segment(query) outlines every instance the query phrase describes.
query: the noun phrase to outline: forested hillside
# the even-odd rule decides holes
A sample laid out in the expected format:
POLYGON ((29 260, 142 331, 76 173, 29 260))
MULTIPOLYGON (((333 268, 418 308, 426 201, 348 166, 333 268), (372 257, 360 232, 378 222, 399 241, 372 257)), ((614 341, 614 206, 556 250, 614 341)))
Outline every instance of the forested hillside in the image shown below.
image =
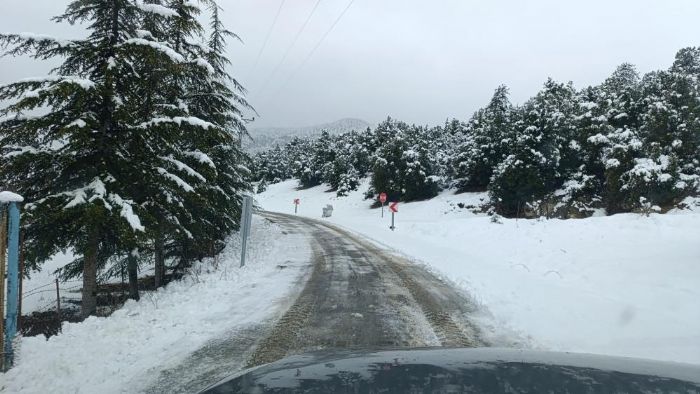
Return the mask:
POLYGON ((243 142, 243 147, 246 151, 255 153, 267 150, 273 148, 277 145, 284 145, 292 141, 295 137, 306 138, 317 138, 324 130, 333 135, 342 134, 354 130, 362 130, 370 126, 370 124, 360 119, 347 118, 331 122, 313 126, 301 127, 258 127, 250 128, 250 138, 245 138, 243 142))
POLYGON ((297 138, 287 144, 255 155, 254 176, 263 190, 268 183, 295 177, 304 188, 326 183, 340 195, 357 188, 360 178, 371 176, 372 189, 367 197, 385 191, 391 200, 417 200, 431 198, 443 189, 453 188, 459 191, 489 191, 491 201, 486 208, 505 216, 538 216, 583 217, 603 208, 609 214, 634 211, 662 211, 679 204, 686 196, 697 195, 700 176, 700 48, 681 49, 668 70, 656 71, 640 76, 632 64, 622 64, 600 85, 577 90, 572 84, 548 80, 536 95, 521 105, 511 104, 507 86, 498 87, 489 103, 466 121, 454 119, 436 127, 416 126, 389 118, 373 129, 355 131, 338 136, 326 133, 315 139, 297 138))

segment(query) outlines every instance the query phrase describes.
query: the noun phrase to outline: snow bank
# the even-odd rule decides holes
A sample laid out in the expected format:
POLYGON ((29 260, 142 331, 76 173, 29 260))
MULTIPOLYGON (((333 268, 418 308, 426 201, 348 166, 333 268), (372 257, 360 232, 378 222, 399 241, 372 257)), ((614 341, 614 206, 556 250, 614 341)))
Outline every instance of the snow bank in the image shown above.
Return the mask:
POLYGON ((0 391, 18 393, 102 393, 139 392, 155 381, 161 371, 176 365, 212 339, 273 317, 282 313, 279 309, 311 259, 308 244, 298 235, 284 234, 278 227, 255 217, 246 268, 238 269, 240 254, 239 237, 233 237, 229 245, 219 258, 219 270, 212 269, 212 260, 202 263, 182 281, 174 282, 156 292, 143 294, 141 302, 130 301, 108 318, 91 317, 82 323, 64 324, 62 333, 47 340, 43 337, 21 338, 18 364, 1 378, 0 391), (277 264, 282 264, 287 267, 281 270, 277 264))
POLYGON ((501 220, 501 224, 491 222, 490 218, 459 208, 457 204, 477 205, 487 197, 478 193, 453 194, 446 192, 429 201, 399 204, 395 232, 389 231, 390 217, 386 209, 384 218, 380 218, 380 209, 369 209, 370 202, 362 198, 367 183, 348 197, 338 198, 324 186, 305 190, 296 190, 296 180, 272 185, 256 199, 267 210, 293 213, 293 198, 300 198, 299 214, 320 219, 322 206, 331 203, 335 209, 330 221, 362 234, 426 264, 463 287, 489 310, 494 319, 481 323, 502 346, 504 333, 519 332, 521 338, 513 338, 513 342, 529 342, 536 347, 558 350, 647 358, 700 364, 700 289, 697 282, 700 277, 700 211, 684 211, 671 215, 653 214, 649 217, 627 214, 576 220, 501 220))

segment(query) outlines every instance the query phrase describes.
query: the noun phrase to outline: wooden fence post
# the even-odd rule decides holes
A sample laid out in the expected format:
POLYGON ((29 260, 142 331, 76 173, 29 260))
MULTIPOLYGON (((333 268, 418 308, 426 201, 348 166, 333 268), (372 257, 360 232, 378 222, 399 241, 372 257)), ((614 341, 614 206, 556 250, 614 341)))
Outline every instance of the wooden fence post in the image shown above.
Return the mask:
POLYGON ((56 305, 58 324, 58 332, 60 333, 62 330, 61 324, 62 322, 61 314, 60 297, 59 286, 59 282, 58 278, 55 279, 56 297, 56 305))

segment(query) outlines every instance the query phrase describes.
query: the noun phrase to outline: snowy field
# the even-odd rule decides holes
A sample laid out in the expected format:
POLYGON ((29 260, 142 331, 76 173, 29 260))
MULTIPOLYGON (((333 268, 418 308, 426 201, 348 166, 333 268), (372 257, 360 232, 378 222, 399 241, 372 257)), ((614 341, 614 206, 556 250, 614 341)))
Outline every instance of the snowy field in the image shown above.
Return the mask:
POLYGON ((576 220, 520 220, 502 219, 500 224, 491 222, 489 218, 458 208, 456 204, 477 205, 487 196, 474 193, 455 195, 448 191, 431 200, 399 205, 395 232, 389 231, 390 217, 386 209, 384 218, 380 218, 380 209, 369 209, 370 201, 363 200, 366 183, 357 192, 339 199, 324 186, 298 191, 295 180, 269 186, 267 191, 257 196, 257 203, 266 210, 294 213, 293 198, 300 198, 299 214, 320 219, 322 206, 332 204, 335 209, 329 221, 359 233, 427 265, 464 288, 489 311, 492 318, 481 322, 484 330, 499 344, 509 341, 543 349, 627 356, 700 364, 700 287, 700 210, 645 217, 635 213, 576 220))
POLYGON ((156 292, 144 293, 140 302, 130 301, 108 318, 91 318, 80 324, 63 323, 63 333, 46 340, 44 336, 21 338, 18 364, 0 379, 0 391, 10 393, 134 393, 142 390, 157 379, 160 371, 176 365, 210 340, 274 317, 284 312, 281 305, 307 267, 310 255, 306 241, 293 234, 283 234, 279 227, 255 217, 246 267, 240 269, 240 248, 238 236, 232 239, 220 258, 218 270, 212 270, 212 261, 204 261, 181 281, 174 282, 156 292), (281 263, 287 268, 279 269, 281 263))

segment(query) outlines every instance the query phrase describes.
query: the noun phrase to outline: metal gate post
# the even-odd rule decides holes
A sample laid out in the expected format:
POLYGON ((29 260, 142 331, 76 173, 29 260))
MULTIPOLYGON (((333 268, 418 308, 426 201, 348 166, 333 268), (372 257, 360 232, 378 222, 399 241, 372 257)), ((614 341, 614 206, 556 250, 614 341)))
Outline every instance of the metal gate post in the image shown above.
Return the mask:
POLYGON ((17 326, 17 319, 19 296, 18 292, 19 268, 19 243, 20 221, 20 214, 19 207, 17 202, 10 202, 8 206, 8 251, 7 255, 8 259, 7 282, 7 308, 5 330, 5 367, 8 368, 12 366, 14 357, 13 352, 13 341, 16 334, 17 326))

